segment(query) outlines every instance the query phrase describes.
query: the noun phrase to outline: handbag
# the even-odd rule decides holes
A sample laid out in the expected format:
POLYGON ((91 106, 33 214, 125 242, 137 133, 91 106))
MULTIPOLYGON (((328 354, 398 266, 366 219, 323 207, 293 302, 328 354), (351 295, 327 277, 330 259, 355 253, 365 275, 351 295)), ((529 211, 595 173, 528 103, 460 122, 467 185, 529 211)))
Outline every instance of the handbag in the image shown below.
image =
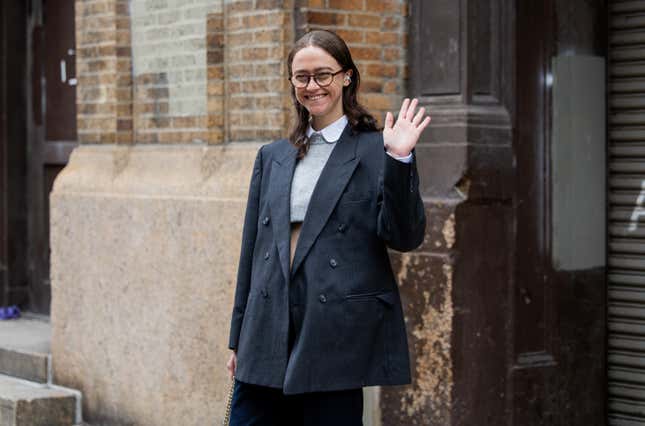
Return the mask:
POLYGON ((234 375, 231 379, 226 404, 226 408, 224 418, 222 424, 222 426, 229 426, 230 424, 230 418, 232 402, 234 391, 235 382, 235 378, 234 375))

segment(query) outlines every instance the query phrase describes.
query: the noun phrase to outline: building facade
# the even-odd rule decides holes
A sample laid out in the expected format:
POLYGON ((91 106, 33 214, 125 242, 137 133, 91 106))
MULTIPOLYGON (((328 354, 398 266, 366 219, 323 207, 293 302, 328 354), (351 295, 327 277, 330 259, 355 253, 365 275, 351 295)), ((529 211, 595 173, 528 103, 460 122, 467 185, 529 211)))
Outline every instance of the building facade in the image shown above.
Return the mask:
POLYGON ((332 29, 347 41, 361 73, 361 100, 381 121, 386 111, 396 112, 404 96, 418 97, 433 118, 416 152, 428 223, 424 244, 412 253, 390 253, 404 303, 413 372, 412 385, 366 390, 366 425, 562 425, 645 424, 641 383, 641 291, 639 211, 642 204, 643 82, 645 1, 384 0, 34 0, 1 4, 0 48, 0 287, 3 304, 16 304, 51 316, 54 381, 82 392, 84 416, 89 423, 124 425, 206 425, 222 417, 227 391, 227 339, 244 209, 253 160, 260 145, 285 136, 293 120, 285 60, 293 42, 309 29, 332 29))

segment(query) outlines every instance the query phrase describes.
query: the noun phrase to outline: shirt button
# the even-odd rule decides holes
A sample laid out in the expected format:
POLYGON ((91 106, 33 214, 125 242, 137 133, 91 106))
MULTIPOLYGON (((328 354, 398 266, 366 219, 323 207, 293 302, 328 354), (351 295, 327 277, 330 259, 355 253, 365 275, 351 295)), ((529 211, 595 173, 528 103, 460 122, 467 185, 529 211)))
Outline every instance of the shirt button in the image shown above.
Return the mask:
POLYGON ((265 225, 265 226, 269 224, 270 223, 270 219, 267 215, 266 217, 264 217, 262 221, 263 225, 265 225))
POLYGON ((320 294, 319 297, 319 301, 322 303, 326 303, 327 301, 327 299, 325 295, 324 294, 320 294))
POLYGON ((267 251, 264 256, 264 259, 267 260, 269 259, 270 255, 271 254, 267 251))
POLYGON ((338 265, 337 261, 333 258, 332 257, 329 261, 330 266, 333 268, 334 268, 338 265))
POLYGON ((339 224, 337 229, 339 233, 344 233, 346 229, 346 225, 341 223, 342 224, 339 224))

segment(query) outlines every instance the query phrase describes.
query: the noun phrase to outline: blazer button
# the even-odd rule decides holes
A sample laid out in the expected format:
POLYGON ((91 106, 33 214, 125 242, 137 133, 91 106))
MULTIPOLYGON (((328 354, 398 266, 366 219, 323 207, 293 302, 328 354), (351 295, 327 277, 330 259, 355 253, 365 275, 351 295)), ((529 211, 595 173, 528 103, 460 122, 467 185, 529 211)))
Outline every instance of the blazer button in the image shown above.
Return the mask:
POLYGON ((261 295, 265 298, 269 297, 268 296, 268 293, 266 289, 262 289, 261 291, 261 295))
POLYGON ((327 299, 325 295, 324 294, 320 294, 319 297, 319 301, 322 303, 326 303, 327 301, 327 299))
POLYGON ((338 263, 337 262, 334 258, 331 258, 329 261, 330 266, 333 268, 337 267, 338 263))
POLYGON ((264 259, 267 260, 269 259, 270 255, 271 254, 267 251, 264 256, 264 259))
POLYGON ((339 224, 337 228, 338 232, 343 233, 344 233, 346 229, 346 225, 342 223, 340 224, 339 224))
POLYGON ((262 221, 263 225, 265 225, 265 226, 269 224, 270 223, 270 219, 267 215, 266 217, 264 217, 262 221))

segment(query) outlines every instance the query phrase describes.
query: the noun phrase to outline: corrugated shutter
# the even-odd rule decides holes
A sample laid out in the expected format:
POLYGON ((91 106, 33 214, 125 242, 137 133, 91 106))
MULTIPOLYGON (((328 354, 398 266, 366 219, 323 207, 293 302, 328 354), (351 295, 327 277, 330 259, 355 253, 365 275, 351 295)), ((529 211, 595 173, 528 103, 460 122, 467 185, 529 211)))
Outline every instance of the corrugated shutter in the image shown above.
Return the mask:
POLYGON ((608 425, 645 425, 645 0, 629 1, 614 1, 609 2, 610 17, 609 82, 609 198, 608 321, 608 425))

